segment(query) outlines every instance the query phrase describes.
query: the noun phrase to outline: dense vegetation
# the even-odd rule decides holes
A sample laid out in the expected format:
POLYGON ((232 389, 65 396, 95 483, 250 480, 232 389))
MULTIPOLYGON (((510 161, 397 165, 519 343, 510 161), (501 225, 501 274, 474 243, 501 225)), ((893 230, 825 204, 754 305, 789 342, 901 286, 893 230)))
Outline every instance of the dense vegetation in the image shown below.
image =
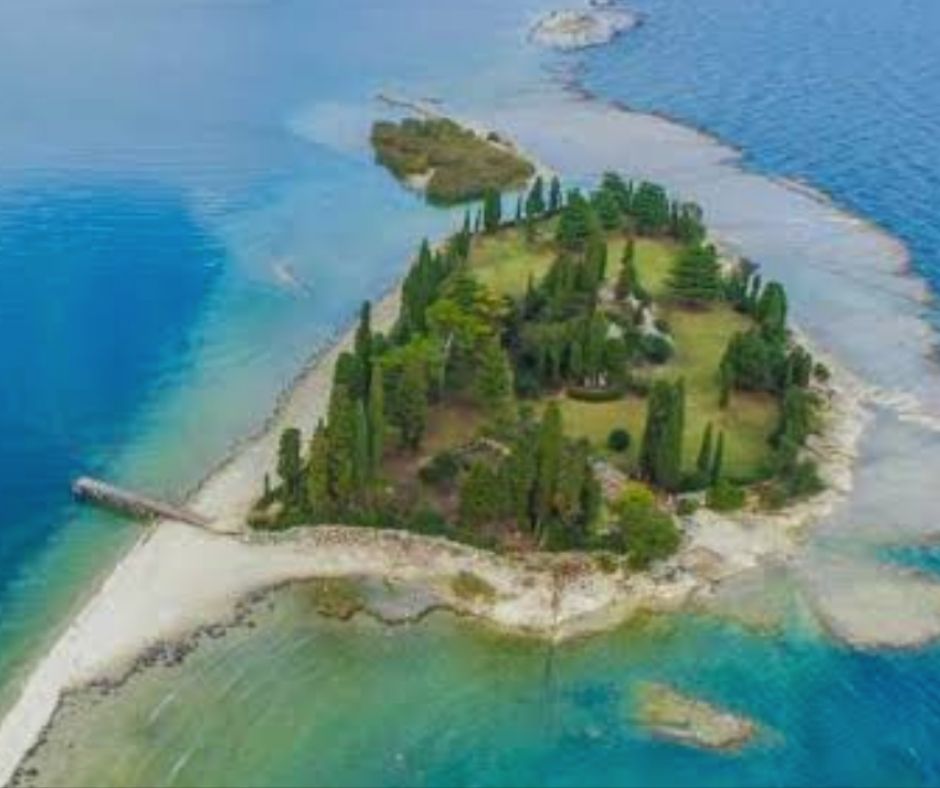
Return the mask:
POLYGON ((424 190, 429 201, 439 204, 451 204, 480 199, 489 191, 499 192, 523 186, 533 173, 533 166, 497 139, 482 138, 474 132, 444 118, 426 119, 408 118, 399 123, 380 121, 373 125, 371 139, 377 161, 402 180, 423 176, 430 176, 424 190))
POLYGON ((778 283, 763 284, 749 263, 723 267, 707 239, 699 206, 671 200, 661 187, 608 174, 590 195, 536 179, 519 201, 514 220, 504 221, 500 193, 488 190, 477 215, 466 214, 462 228, 437 250, 424 241, 403 284, 399 318, 387 335, 373 331, 369 304, 362 308, 354 348, 337 359, 328 415, 305 445, 296 429, 283 432, 276 485, 267 487, 253 519, 258 527, 337 521, 437 533, 488 546, 553 549, 600 549, 626 553, 631 566, 641 568, 674 552, 682 539, 673 511, 688 511, 691 493, 716 510, 736 509, 755 497, 772 506, 819 490, 815 468, 800 452, 817 420, 812 380, 825 374, 788 333, 786 293, 778 283))

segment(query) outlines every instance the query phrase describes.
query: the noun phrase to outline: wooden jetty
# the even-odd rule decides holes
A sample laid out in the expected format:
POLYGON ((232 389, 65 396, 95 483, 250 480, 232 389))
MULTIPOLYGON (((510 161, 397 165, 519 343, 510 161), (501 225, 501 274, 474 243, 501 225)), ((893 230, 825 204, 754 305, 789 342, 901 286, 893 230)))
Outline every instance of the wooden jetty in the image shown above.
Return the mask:
POLYGON ((99 480, 88 477, 80 477, 72 483, 72 492, 76 497, 138 518, 149 519, 165 519, 184 522, 194 525, 206 527, 210 524, 210 519, 186 508, 122 489, 99 480))

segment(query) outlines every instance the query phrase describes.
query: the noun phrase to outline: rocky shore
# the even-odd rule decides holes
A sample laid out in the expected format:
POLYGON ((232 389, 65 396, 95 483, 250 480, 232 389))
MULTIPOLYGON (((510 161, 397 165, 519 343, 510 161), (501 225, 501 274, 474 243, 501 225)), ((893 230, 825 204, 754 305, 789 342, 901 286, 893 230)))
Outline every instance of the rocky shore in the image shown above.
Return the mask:
POLYGON ((576 50, 605 44, 640 25, 642 20, 640 16, 634 12, 607 3, 595 2, 587 8, 554 11, 539 19, 530 30, 529 37, 531 41, 539 45, 560 50, 576 50))

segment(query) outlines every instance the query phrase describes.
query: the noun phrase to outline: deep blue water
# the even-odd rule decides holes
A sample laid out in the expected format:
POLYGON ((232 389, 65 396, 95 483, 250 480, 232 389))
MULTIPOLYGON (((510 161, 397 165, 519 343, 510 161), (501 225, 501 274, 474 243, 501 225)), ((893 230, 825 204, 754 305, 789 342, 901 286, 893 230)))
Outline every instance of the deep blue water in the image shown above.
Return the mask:
POLYGON ((591 51, 584 59, 583 85, 605 98, 617 100, 639 110, 659 112, 701 128, 743 149, 749 166, 767 173, 806 181, 906 241, 918 270, 935 283, 940 283, 940 108, 940 52, 934 43, 940 27, 940 4, 927 0, 888 2, 848 0, 703 0, 693 3, 676 0, 636 0, 630 5, 646 13, 647 24, 612 46, 591 51))

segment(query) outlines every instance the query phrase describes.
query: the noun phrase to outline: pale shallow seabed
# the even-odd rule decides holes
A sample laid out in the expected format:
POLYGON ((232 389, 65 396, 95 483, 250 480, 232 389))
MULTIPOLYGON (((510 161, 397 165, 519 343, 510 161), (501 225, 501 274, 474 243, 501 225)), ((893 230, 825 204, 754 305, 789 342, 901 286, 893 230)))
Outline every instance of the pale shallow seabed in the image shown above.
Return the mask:
MULTIPOLYGON (((881 408, 865 442, 854 498, 821 525, 803 562, 781 570, 759 612, 779 629, 774 638, 711 621, 685 619, 617 633, 546 654, 545 647, 507 641, 441 616, 407 628, 388 630, 368 621, 345 625, 318 620, 290 593, 257 631, 238 632, 195 653, 181 670, 146 672, 86 715, 65 717, 52 742, 77 741, 77 749, 51 746, 42 761, 48 781, 129 783, 528 783, 568 784, 601 780, 624 783, 936 783, 931 743, 938 731, 937 659, 932 649, 904 654, 859 654, 831 645, 808 612, 829 596, 825 584, 869 594, 885 577, 878 550, 895 540, 919 540, 937 531, 930 484, 940 451, 936 433, 897 415, 897 409, 881 408), (635 678, 665 679, 764 721, 775 733, 741 758, 726 759, 651 741, 625 719, 621 703, 635 678), (114 752, 135 754, 119 761, 114 752)), ((726 166, 732 152, 685 130, 619 114, 543 88, 500 96, 465 96, 456 109, 518 135, 525 146, 573 177, 589 176, 610 165, 660 178, 706 204, 712 226, 788 284, 799 323, 873 387, 917 396, 901 413, 932 413, 937 381, 925 359, 925 336, 913 316, 922 310, 914 283, 895 274, 904 257, 897 245, 814 200, 726 166)), ((349 150, 350 128, 362 129, 363 107, 359 97, 320 105, 292 116, 293 127, 330 151, 349 150)), ((193 411, 188 398, 175 399, 148 426, 163 439, 184 414, 210 435, 220 390, 229 391, 233 381, 199 358, 191 363, 206 409, 193 411)), ((298 343, 280 357, 258 340, 259 322, 227 330, 236 368, 252 357, 242 342, 255 341, 259 363, 283 364, 283 378, 305 357, 312 337, 300 315, 277 337, 298 343)), ((125 460, 141 480, 173 478, 184 455, 152 450, 125 460)), ((247 246, 282 234, 250 222, 221 225, 247 246)), ((194 476, 223 440, 218 437, 185 457, 194 476)), ((248 392, 256 404, 228 417, 250 423, 247 410, 263 414, 271 391, 248 392)), ((388 183, 382 197, 415 208, 388 183)), ((267 319, 280 322, 283 304, 276 296, 267 319)), ((363 175, 363 195, 383 180, 363 175)), ((265 215, 265 195, 259 195, 255 217, 265 215)), ((417 230, 400 236, 401 254, 417 230)), ((742 583, 744 596, 753 604, 754 589, 742 583)), ((219 315, 231 313, 231 301, 222 300, 219 315)), ((442 79, 447 98, 458 91, 442 79)), ((179 448, 193 445, 176 432, 179 448)), ((310 237, 329 237, 321 226, 310 237)))

